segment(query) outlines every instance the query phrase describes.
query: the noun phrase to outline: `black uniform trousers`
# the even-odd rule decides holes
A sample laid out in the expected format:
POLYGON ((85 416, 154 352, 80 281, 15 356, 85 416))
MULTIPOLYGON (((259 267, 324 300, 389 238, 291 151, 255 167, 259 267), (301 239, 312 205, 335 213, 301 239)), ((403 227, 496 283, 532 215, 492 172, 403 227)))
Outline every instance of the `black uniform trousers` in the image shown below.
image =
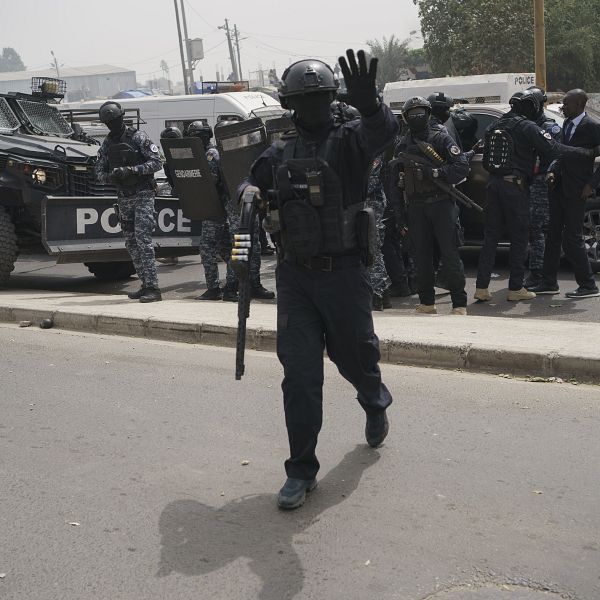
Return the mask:
POLYGON ((436 241, 441 261, 444 266, 444 276, 449 288, 453 307, 467 307, 467 295, 465 291, 465 278, 463 264, 459 254, 460 240, 460 233, 458 227, 458 208, 453 200, 448 197, 431 201, 425 201, 418 199, 410 199, 408 208, 409 222, 409 231, 415 250, 415 255, 417 266, 417 284, 420 303, 426 305, 435 305, 435 282, 434 259, 436 241))
POLYGON ((279 264, 276 271, 277 299, 277 355, 285 371, 282 385, 285 415, 290 447, 290 458, 285 462, 286 476, 306 480, 314 478, 320 468, 315 452, 322 421, 322 391, 324 379, 324 348, 342 376, 356 388, 358 401, 368 414, 380 413, 392 403, 391 394, 382 382, 378 362, 380 358, 379 341, 374 331, 371 309, 372 291, 366 269, 362 264, 331 271, 312 270, 286 260, 279 264))
POLYGON ((567 198, 559 188, 549 193, 549 211, 550 215, 549 226, 545 243, 543 274, 544 284, 557 286, 557 274, 559 269, 561 244, 566 257, 572 266, 577 283, 581 288, 594 289, 596 285, 584 244, 583 233, 583 224, 586 204, 586 200, 581 198, 567 198))
POLYGON ((506 230, 510 241, 509 260, 510 275, 509 280, 509 290, 516 291, 522 289, 525 273, 525 264, 529 239, 529 190, 527 185, 524 190, 515 182, 505 180, 498 176, 491 176, 486 189, 487 193, 487 202, 485 210, 484 240, 479 259, 476 288, 488 289, 495 260, 498 243, 506 230))
MULTIPOLYGON (((408 276, 412 274, 412 270, 411 265, 405 265, 405 254, 408 255, 403 246, 408 245, 408 240, 403 240, 397 230, 394 218, 388 218, 384 221, 385 225, 385 232, 383 244, 381 248, 386 271, 393 285, 407 281, 408 276)), ((412 260, 408 257, 408 261, 412 260)))

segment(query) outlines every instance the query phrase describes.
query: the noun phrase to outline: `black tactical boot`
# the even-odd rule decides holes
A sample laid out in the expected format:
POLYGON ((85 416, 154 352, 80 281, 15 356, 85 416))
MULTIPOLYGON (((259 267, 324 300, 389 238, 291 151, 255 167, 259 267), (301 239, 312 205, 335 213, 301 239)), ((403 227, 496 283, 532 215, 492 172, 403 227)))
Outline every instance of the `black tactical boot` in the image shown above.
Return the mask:
POLYGON ((383 297, 377 294, 373 294, 372 303, 372 310, 377 311, 382 311, 384 310, 383 297))
POLYGON ((275 299, 275 293, 264 288, 261 284, 257 284, 251 288, 251 298, 260 299, 275 299))
POLYGON ((128 298, 134 300, 138 300, 145 294, 146 290, 143 286, 139 290, 127 294, 128 298))
POLYGON ((390 295, 387 289, 383 291, 382 298, 382 304, 384 309, 389 309, 393 308, 390 295))
POLYGON ((387 290, 387 291, 391 297, 409 297, 412 293, 408 284, 407 277, 397 282, 393 283, 387 290))
POLYGON ((232 287, 226 285, 223 289, 222 294, 222 300, 230 302, 238 302, 238 293, 236 289, 232 287))
POLYGON ((286 482, 279 492, 277 502, 279 507, 286 510, 290 510, 298 508, 304 504, 306 498, 306 494, 310 492, 316 487, 317 483, 316 479, 306 480, 291 478, 287 478, 286 482))
POLYGON ((388 434, 389 428, 389 424, 386 412, 385 410, 380 413, 372 415, 367 414, 365 433, 366 441, 372 448, 376 448, 382 444, 388 434))
POLYGON ((543 276, 541 270, 531 270, 529 275, 525 281, 524 286, 527 290, 531 291, 531 288, 537 287, 543 283, 543 276))
POLYGON ((148 303, 152 302, 161 301, 162 299, 161 293, 160 289, 156 288, 146 288, 143 295, 138 299, 142 303, 148 303))
POLYGON ((218 287, 212 288, 207 289, 204 293, 194 299, 198 300, 221 300, 223 296, 223 291, 218 287))

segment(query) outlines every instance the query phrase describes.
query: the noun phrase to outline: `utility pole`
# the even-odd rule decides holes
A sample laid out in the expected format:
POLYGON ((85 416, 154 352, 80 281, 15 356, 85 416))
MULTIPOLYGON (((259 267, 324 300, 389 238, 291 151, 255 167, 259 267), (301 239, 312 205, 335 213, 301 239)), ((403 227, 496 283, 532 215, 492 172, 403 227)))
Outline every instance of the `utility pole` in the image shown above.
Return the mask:
POLYGON ((234 34, 237 53, 238 78, 238 81, 241 81, 243 77, 242 74, 242 70, 240 54, 239 36, 239 32, 237 28, 237 25, 234 24, 234 34))
POLYGON ((179 12, 177 0, 174 0, 175 11, 179 42, 180 53, 183 76, 184 91, 187 92, 188 88, 187 70, 185 65, 185 61, 183 47, 181 28, 179 16, 179 12))
POLYGON ((544 0, 534 0, 534 21, 535 59, 536 85, 541 88, 547 91, 546 63, 545 30, 544 0))
POLYGON ((184 5, 184 0, 180 0, 183 28, 187 59, 188 63, 188 87, 185 91, 189 94, 193 93, 192 92, 193 80, 193 64, 192 62, 190 44, 187 29, 187 24, 184 5))
POLYGON ((218 28, 220 29, 224 29, 226 33, 229 48, 230 58, 234 78, 238 81, 240 80, 240 75, 239 75, 235 57, 235 55, 231 38, 231 35, 228 23, 228 19, 225 19, 225 25, 218 28))
POLYGON ((57 80, 58 79, 60 79, 59 67, 57 59, 53 51, 52 50, 50 51, 53 58, 53 64, 56 71, 57 80))

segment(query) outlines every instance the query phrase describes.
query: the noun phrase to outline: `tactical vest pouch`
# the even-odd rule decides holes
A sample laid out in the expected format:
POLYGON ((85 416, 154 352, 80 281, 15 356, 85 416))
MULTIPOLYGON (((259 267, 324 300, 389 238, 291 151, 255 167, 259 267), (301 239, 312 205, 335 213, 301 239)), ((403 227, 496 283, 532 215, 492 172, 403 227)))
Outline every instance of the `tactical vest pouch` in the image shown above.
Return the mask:
MULTIPOLYGON (((123 143, 116 144, 112 144, 109 146, 107 155, 110 169, 112 170, 119 167, 134 166, 138 165, 138 154, 129 144, 123 143)), ((127 188, 134 188, 138 182, 138 176, 132 173, 125 178, 117 182, 120 187, 127 188)))
POLYGON ((514 141, 511 132, 523 118, 510 119, 505 122, 501 122, 487 130, 484 137, 484 148, 482 160, 482 167, 491 174, 503 176, 514 173, 514 141))
POLYGON ((373 266, 377 240, 377 232, 375 214, 371 207, 361 209, 356 216, 355 221, 357 241, 363 263, 368 267, 373 266))
POLYGON ((302 200, 295 199, 285 202, 280 210, 280 214, 285 233, 285 241, 284 243, 286 251, 298 259, 306 259, 314 257, 318 254, 322 235, 321 230, 321 224, 317 210, 302 200))

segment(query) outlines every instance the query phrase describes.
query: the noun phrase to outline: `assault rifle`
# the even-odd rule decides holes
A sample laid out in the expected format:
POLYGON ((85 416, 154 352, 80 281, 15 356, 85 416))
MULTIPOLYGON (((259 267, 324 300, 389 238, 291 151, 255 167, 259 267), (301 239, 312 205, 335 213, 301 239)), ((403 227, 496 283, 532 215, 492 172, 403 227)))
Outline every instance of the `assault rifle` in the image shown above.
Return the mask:
MULTIPOLYGON (((417 141, 418 148, 424 153, 426 157, 403 152, 399 154, 398 158, 394 159, 390 164, 391 168, 398 164, 409 164, 417 168, 421 166, 432 168, 437 168, 443 165, 445 161, 430 144, 421 141, 417 141)), ((476 203, 465 194, 450 184, 437 178, 431 178, 430 181, 434 183, 438 188, 462 204, 483 213, 483 208, 476 203)))
POLYGON ((241 380, 245 370, 244 360, 246 337, 246 322, 249 317, 251 296, 249 276, 250 263, 253 250, 252 246, 253 230, 258 211, 257 193, 256 188, 250 186, 242 193, 240 213, 240 224, 238 232, 234 234, 234 243, 231 256, 232 266, 237 276, 239 285, 238 290, 238 323, 236 347, 236 367, 235 376, 236 380, 241 380))

